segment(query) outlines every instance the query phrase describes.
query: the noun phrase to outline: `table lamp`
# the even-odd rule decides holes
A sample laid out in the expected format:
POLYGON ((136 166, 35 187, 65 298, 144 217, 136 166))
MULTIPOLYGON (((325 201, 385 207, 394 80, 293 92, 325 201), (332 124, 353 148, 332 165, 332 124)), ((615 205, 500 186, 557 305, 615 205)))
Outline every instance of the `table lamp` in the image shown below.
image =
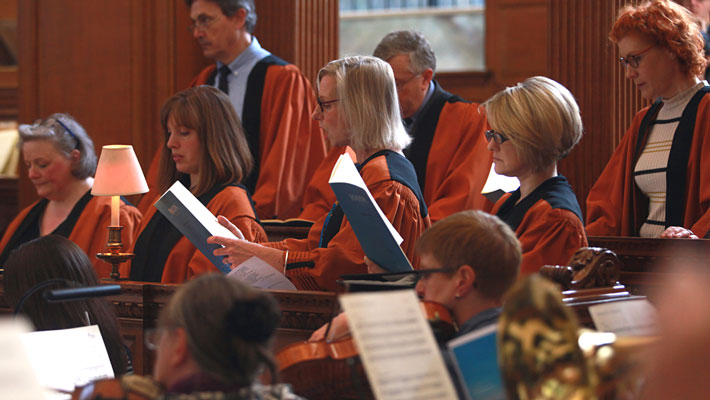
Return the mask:
POLYGON ((134 258, 134 253, 122 253, 121 229, 119 218, 120 196, 132 195, 146 193, 149 189, 132 146, 128 145, 108 145, 103 147, 98 163, 91 194, 95 196, 111 196, 111 222, 108 228, 108 253, 99 253, 95 256, 113 265, 110 279, 120 280, 119 264, 134 258))

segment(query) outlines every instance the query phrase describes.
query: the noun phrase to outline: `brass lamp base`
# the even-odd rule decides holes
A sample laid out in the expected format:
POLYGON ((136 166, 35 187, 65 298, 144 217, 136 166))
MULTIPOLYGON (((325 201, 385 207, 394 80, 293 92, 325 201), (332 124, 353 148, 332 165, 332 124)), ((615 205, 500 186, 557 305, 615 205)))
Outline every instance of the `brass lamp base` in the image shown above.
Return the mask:
POLYGON ((109 252, 107 253, 97 253, 96 257, 112 265, 112 271, 110 275, 111 280, 117 281, 121 279, 119 269, 120 264, 133 258, 136 254, 132 253, 122 253, 120 252, 122 248, 121 235, 122 226, 108 226, 109 235, 107 245, 109 252))

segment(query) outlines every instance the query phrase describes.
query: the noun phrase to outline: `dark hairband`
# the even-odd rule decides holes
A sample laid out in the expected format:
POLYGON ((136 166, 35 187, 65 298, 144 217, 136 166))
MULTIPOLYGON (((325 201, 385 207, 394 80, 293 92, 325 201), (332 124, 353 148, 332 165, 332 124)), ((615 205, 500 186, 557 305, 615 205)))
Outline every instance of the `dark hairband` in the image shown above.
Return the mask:
POLYGON ((254 343, 262 343, 268 341, 278 326, 280 319, 279 313, 274 311, 274 307, 268 299, 255 299, 239 301, 235 302, 230 310, 225 317, 224 325, 229 335, 254 343))
POLYGON ((78 147, 80 143, 80 141, 74 132, 58 118, 57 117, 56 122, 62 127, 70 134, 70 136, 74 138, 77 142, 76 148, 77 147, 78 147))

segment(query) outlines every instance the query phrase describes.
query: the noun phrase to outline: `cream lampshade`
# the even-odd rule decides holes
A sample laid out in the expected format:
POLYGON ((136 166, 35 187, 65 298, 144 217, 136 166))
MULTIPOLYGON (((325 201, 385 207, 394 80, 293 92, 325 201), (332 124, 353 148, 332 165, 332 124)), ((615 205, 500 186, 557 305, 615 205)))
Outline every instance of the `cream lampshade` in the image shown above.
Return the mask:
POLYGON ((119 208, 121 195, 134 195, 148 192, 148 187, 139 163, 131 145, 104 145, 99 159, 91 193, 95 196, 112 196, 111 211, 111 226, 119 226, 119 208))

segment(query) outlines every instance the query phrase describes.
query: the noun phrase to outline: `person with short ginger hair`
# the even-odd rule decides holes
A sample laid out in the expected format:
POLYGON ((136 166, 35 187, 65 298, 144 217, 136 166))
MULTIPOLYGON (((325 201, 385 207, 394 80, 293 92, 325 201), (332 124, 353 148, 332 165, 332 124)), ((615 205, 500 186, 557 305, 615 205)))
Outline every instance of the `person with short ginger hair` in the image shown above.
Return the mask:
MULTIPOLYGON (((358 56, 332 61, 319 71, 318 78, 318 94, 319 106, 313 115, 334 146, 351 146, 356 155, 359 172, 377 204, 404 240, 400 247, 415 267, 414 242, 431 223, 418 185, 414 168, 401 152, 411 141, 402 124, 391 66, 381 60, 373 57, 358 56)), ((315 221, 305 240, 287 239, 283 241, 258 244, 243 240, 212 237, 207 242, 226 246, 214 251, 215 255, 224 256, 226 263, 236 266, 255 255, 266 261, 279 272, 285 274, 299 289, 337 291, 341 288, 335 282, 343 274, 365 273, 364 252, 342 208, 337 203, 332 206, 331 212, 315 221)), ((240 233, 223 217, 219 221, 239 237, 240 233)))
POLYGON ((710 231, 710 171, 710 141, 708 137, 710 130, 710 96, 706 96, 710 89, 705 81, 700 80, 706 64, 703 52, 703 40, 698 27, 689 11, 674 2, 660 0, 636 5, 628 5, 621 10, 609 36, 619 49, 620 60, 625 69, 625 76, 634 82, 643 97, 654 103, 638 113, 587 197, 587 234, 601 236, 629 236, 679 238, 705 237, 710 231))
MULTIPOLYGON (((266 240, 266 234, 256 215, 248 191, 240 182, 251 170, 252 160, 241 124, 227 96, 216 88, 204 85, 179 92, 166 101, 161 110, 160 120, 164 131, 164 142, 160 165, 161 191, 165 191, 178 180, 211 212, 228 216, 250 240, 266 240)), ((136 231, 135 246, 130 250, 137 255, 131 262, 122 267, 122 276, 129 276, 131 280, 170 283, 181 283, 197 275, 217 270, 210 260, 206 257, 165 217, 152 206, 147 212, 143 221, 136 231)))
MULTIPOLYGON (((419 32, 412 30, 390 32, 384 36, 373 52, 373 56, 388 62, 393 69, 402 115, 409 133, 414 140, 403 152, 413 165, 433 222, 459 211, 470 209, 491 210, 493 203, 480 194, 491 170, 491 154, 487 151, 485 139, 483 134, 487 126, 485 116, 479 112, 478 104, 467 101, 444 90, 434 78, 436 70, 436 56, 428 40, 419 32)), ((328 186, 328 174, 321 177, 315 175, 309 188, 320 187, 320 196, 304 198, 304 210, 299 217, 307 219, 327 213, 335 198, 328 186)), ((337 160, 333 158, 326 161, 332 166, 337 160)))
MULTIPOLYGON (((20 245, 36 238, 51 234, 67 237, 79 246, 90 258, 99 278, 108 278, 111 271, 111 265, 96 258, 95 254, 106 251, 108 236, 107 228, 111 221, 111 198, 106 196, 96 197, 91 195, 97 161, 93 142, 81 124, 67 113, 55 113, 30 125, 19 125, 19 144, 29 177, 40 199, 22 210, 11 222, 0 241, 0 269, 5 262, 11 251, 20 245)), ((129 248, 134 242, 133 230, 141 223, 141 213, 132 205, 121 198, 119 213, 120 223, 124 228, 121 236, 125 248, 129 248)))
MULTIPOLYGON (((204 56, 214 62, 199 73, 188 86, 210 85, 227 91, 235 110, 243 125, 254 162, 252 173, 244 177, 244 184, 252 195, 258 216, 263 219, 285 219, 297 217, 301 209, 301 201, 306 186, 328 151, 324 135, 310 116, 316 105, 315 95, 309 81, 295 65, 288 63, 261 47, 253 33, 257 20, 256 8, 253 0, 185 0, 192 23, 190 27, 193 37, 201 48, 204 56)), ((157 151, 146 178, 153 194, 145 195, 138 208, 145 213, 157 191, 159 151, 157 151)))
POLYGON ((515 86, 506 88, 482 104, 492 130, 487 131, 488 148, 492 153, 496 173, 519 178, 521 188, 503 196, 495 205, 492 212, 508 223, 515 232, 521 244, 523 255, 521 276, 536 272, 544 265, 566 265, 572 256, 579 248, 588 245, 582 221, 582 214, 575 193, 565 178, 557 173, 557 162, 567 156, 581 138, 583 130, 579 108, 572 94, 562 85, 551 79, 540 76, 529 78, 515 86))

